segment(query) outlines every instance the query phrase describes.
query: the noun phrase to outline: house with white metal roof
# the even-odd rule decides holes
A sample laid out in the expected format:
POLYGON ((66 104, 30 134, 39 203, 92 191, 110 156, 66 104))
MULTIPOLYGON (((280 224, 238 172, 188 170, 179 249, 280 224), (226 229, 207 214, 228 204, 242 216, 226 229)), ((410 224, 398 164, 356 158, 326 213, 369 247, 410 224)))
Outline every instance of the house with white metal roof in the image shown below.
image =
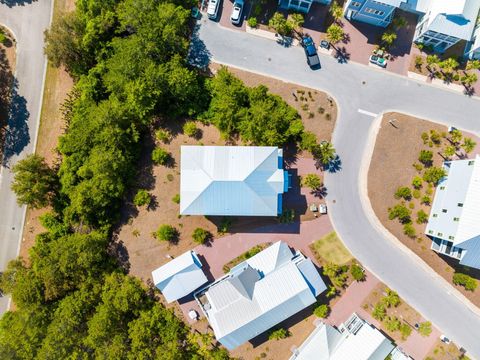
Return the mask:
POLYGON ((175 301, 188 295, 203 285, 208 281, 202 269, 202 265, 197 254, 193 251, 188 251, 155 270, 152 273, 152 278, 155 285, 162 293, 165 297, 168 303, 175 301))
POLYGON ((384 360, 389 354, 397 360, 406 360, 410 358, 402 353, 386 336, 373 326, 361 318, 354 312, 351 317, 337 328, 319 321, 315 329, 299 348, 294 348, 290 360, 384 360))
POLYGON ((181 146, 180 214, 185 215, 254 216, 276 216, 282 212, 282 194, 288 190, 288 174, 283 168, 283 150, 275 147, 241 146, 181 146))
MULTIPOLYGON (((387 27, 391 22, 394 16, 396 8, 416 14, 420 16, 416 29, 414 37, 414 42, 432 46, 436 52, 443 52, 461 40, 465 40, 471 44, 475 42, 472 38, 480 8, 480 0, 382 0, 378 1, 374 0, 348 0, 345 5, 345 17, 350 20, 359 21, 378 26, 387 27)), ((475 47, 470 46, 467 51, 474 51, 475 47)))
POLYGON ((306 13, 309 11, 313 3, 318 3, 326 5, 330 4, 332 0, 278 0, 279 7, 282 9, 301 12, 306 13))
POLYGON ((218 341, 230 350, 246 342, 307 307, 315 303, 318 295, 326 290, 326 286, 312 261, 299 252, 293 253, 286 243, 279 241, 233 268, 228 274, 195 293, 194 295, 212 327, 218 341))
POLYGON ((448 174, 438 184, 425 233, 433 239, 431 248, 435 251, 453 258, 460 260, 460 264, 480 269, 480 156, 477 155, 475 159, 456 160, 444 162, 443 166, 448 174))

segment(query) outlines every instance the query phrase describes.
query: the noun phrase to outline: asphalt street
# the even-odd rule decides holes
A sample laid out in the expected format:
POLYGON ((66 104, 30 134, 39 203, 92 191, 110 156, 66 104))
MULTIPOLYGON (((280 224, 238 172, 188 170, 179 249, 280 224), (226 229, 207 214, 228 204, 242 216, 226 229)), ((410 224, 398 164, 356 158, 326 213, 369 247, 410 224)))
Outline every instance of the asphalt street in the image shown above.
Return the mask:
MULTIPOLYGON (((12 178, 10 170, 12 165, 34 151, 40 115, 44 73, 46 65, 46 60, 43 51, 43 33, 50 23, 52 0, 39 0, 35 2, 10 0, 1 0, 0 5, 0 23, 6 26, 14 33, 17 43, 16 83, 13 90, 11 110, 9 115, 6 139, 4 150, 5 157, 0 169, 0 271, 4 270, 9 260, 14 259, 17 255, 22 236, 23 225, 26 209, 17 205, 15 196, 10 189, 12 178)), ((0 315, 6 311, 8 304, 8 297, 0 297, 0 315)))
POLYGON ((480 112, 480 101, 455 92, 391 74, 383 70, 353 63, 340 63, 332 57, 320 55, 322 69, 314 72, 307 67, 303 50, 298 47, 285 48, 273 41, 241 32, 225 29, 203 18, 190 56, 198 63, 214 61, 328 92, 336 101, 339 107, 339 114, 333 140, 341 161, 341 168, 338 172, 326 175, 327 199, 331 218, 335 228, 346 245, 356 258, 390 287, 458 344, 466 349, 472 357, 480 359, 480 343, 479 339, 480 319, 479 311, 441 277, 437 275, 419 258, 403 246, 376 221, 366 195, 366 175, 379 117, 383 111, 400 111, 480 134, 480 121, 476 118, 480 112))

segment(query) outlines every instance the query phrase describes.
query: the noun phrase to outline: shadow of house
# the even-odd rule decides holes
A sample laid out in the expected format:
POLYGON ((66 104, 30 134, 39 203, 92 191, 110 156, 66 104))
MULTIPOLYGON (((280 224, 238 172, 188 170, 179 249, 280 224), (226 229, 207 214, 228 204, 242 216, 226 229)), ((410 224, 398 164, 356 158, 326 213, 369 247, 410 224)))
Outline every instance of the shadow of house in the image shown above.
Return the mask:
POLYGON ((329 16, 329 6, 322 4, 314 2, 311 6, 310 10, 305 16, 305 20, 303 26, 304 30, 309 31, 307 30, 312 30, 318 32, 325 32, 327 27, 327 20, 329 16))
POLYGON ((410 13, 397 9, 395 14, 406 19, 407 23, 406 26, 396 31, 397 38, 389 50, 389 52, 392 58, 394 58, 390 60, 394 61, 396 57, 402 57, 410 54, 413 45, 413 41, 415 30, 418 20, 418 15, 410 13))
POLYGON ((7 127, 5 131, 4 141, 3 166, 9 166, 9 160, 14 156, 19 155, 22 151, 30 142, 30 138, 28 122, 29 113, 27 109, 27 102, 25 98, 18 93, 18 81, 14 78, 8 114, 8 120, 7 127))

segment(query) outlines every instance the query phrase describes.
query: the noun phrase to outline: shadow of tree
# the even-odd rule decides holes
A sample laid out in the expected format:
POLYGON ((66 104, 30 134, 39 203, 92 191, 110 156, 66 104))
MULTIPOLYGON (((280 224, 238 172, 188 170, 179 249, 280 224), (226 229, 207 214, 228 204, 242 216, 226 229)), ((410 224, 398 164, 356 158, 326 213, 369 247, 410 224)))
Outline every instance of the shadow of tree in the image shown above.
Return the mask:
POLYGON ((211 61, 212 55, 205 45, 205 43, 200 39, 199 34, 200 25, 197 23, 194 28, 191 39, 189 51, 188 56, 188 63, 191 65, 201 69, 207 69, 211 61))
POLYGON ((30 4, 34 2, 33 0, 0 0, 0 4, 4 4, 8 6, 8 7, 23 6, 30 4))
POLYGON ((14 79, 11 93, 10 104, 8 115, 7 126, 5 130, 4 141, 4 148, 2 165, 7 167, 12 156, 17 155, 29 144, 30 140, 29 130, 27 121, 29 116, 26 99, 18 93, 18 81, 14 79))

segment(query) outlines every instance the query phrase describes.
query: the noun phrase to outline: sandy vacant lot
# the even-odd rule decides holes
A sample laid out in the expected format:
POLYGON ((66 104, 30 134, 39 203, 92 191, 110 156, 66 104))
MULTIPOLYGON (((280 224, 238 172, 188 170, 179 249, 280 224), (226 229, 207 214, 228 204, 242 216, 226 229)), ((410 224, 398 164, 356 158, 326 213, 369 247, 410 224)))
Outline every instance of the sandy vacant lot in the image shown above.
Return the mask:
MULTIPOLYGON (((433 166, 441 166, 443 159, 438 153, 442 147, 424 145, 421 136, 422 132, 428 132, 433 129, 440 133, 447 131, 446 127, 424 120, 397 113, 387 113, 382 120, 381 127, 378 133, 374 151, 368 175, 368 192, 371 203, 376 215, 384 226, 396 237, 418 255, 438 273, 451 283, 453 272, 457 270, 464 272, 468 270, 449 257, 441 256, 430 249, 431 240, 424 235, 425 224, 415 224, 417 210, 423 209, 429 214, 431 206, 421 205, 419 199, 412 199, 411 205, 407 202, 405 206, 413 206, 412 213, 413 224, 417 234, 415 240, 403 234, 403 226, 396 220, 388 220, 388 209, 401 202, 393 197, 397 188, 401 186, 411 186, 411 180, 419 173, 411 164, 416 163, 421 149, 430 150, 434 153, 433 166), (396 119, 393 127, 388 121, 392 119, 396 119)), ((461 287, 456 287, 476 305, 480 307, 480 289, 473 293, 466 291, 461 287)), ((427 186, 424 182, 421 191, 422 197, 427 190, 427 186)), ((479 279, 480 272, 469 271, 474 276, 479 279)), ((468 156, 473 158, 478 151, 478 147, 468 156)), ((479 139, 475 139, 478 145, 480 143, 479 139)), ((431 197, 433 201, 434 192, 431 197)))

